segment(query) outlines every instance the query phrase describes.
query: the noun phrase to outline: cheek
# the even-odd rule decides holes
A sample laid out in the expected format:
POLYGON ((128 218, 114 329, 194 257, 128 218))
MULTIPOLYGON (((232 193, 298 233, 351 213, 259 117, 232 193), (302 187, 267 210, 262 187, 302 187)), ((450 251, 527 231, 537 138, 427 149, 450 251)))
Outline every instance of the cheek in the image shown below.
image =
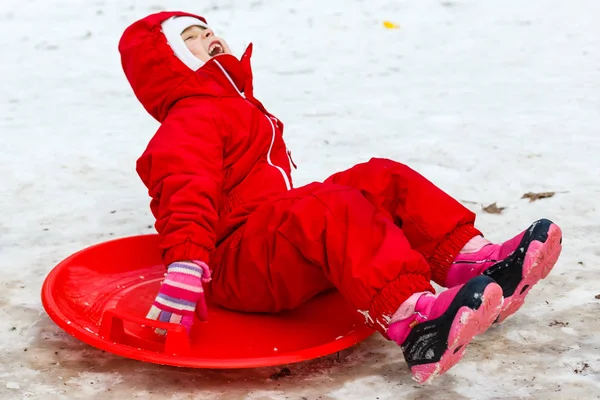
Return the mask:
POLYGON ((208 55, 201 43, 193 43, 189 45, 188 44, 188 48, 194 56, 202 60, 202 61, 206 61, 208 57, 208 55))

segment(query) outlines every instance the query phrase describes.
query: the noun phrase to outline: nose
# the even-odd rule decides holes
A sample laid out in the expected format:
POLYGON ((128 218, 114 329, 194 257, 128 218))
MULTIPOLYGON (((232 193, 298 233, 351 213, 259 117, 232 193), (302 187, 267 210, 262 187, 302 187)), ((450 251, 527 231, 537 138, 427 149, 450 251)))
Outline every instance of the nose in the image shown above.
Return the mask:
POLYGON ((202 32, 202 37, 205 39, 214 36, 214 32, 209 27, 202 32))

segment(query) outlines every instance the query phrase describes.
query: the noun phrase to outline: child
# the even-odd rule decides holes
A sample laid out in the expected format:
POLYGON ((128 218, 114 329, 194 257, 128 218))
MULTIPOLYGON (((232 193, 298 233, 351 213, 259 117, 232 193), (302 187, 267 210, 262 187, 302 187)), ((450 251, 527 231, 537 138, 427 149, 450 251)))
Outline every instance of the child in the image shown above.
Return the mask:
POLYGON ((148 189, 167 274, 147 317, 191 328, 195 311, 202 320, 207 318, 202 284, 206 282, 213 302, 227 308, 245 312, 275 312, 296 307, 322 292, 335 287, 365 319, 365 323, 399 345, 416 381, 423 383, 448 370, 462 358, 467 344, 478 334, 517 311, 531 287, 550 272, 561 251, 561 232, 558 226, 545 219, 536 222, 520 234, 501 244, 489 243, 474 226, 475 215, 409 167, 387 159, 374 159, 297 189, 292 187, 290 154, 282 138, 283 124, 252 95, 251 44, 240 59, 235 58, 224 40, 215 36, 203 17, 181 12, 161 12, 142 19, 126 29, 119 44, 124 72, 141 104, 161 125, 137 164, 137 171, 148 189), (435 295, 431 280, 449 289, 435 295))

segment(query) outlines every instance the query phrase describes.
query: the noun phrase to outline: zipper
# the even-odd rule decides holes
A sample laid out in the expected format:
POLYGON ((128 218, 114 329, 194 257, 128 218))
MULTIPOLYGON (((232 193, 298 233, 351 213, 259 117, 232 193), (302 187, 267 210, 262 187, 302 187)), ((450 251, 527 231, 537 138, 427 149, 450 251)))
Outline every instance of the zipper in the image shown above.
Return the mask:
MULTIPOLYGON (((270 117, 266 114, 261 111, 261 113, 266 117, 270 124, 272 129, 272 139, 267 154, 267 160, 268 164, 280 171, 284 180, 287 190, 291 190, 291 184, 289 179, 285 171, 280 167, 272 163, 270 155, 275 141, 276 136, 276 132, 275 127, 270 117)), ((246 97, 237 87, 229 75, 226 71, 220 64, 218 61, 214 60, 215 64, 219 67, 231 84, 237 92, 242 98, 246 99, 246 97)), ((288 155, 291 161, 289 153, 288 155)))
POLYGON ((273 147, 276 136, 275 126, 274 125, 271 119, 266 114, 265 116, 271 125, 272 131, 272 140, 269 149, 267 153, 267 160, 269 164, 270 165, 278 169, 281 173, 284 179, 286 186, 287 190, 291 190, 291 185, 286 173, 285 172, 282 168, 278 166, 273 164, 270 157, 271 151, 273 147))

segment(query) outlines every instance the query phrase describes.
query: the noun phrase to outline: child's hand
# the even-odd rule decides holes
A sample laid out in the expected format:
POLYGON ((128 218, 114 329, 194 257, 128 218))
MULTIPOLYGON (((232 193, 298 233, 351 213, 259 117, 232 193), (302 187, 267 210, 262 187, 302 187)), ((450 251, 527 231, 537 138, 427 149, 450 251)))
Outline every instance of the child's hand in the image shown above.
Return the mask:
MULTIPOLYGON (((194 320, 194 312, 197 314, 198 318, 204 321, 208 319, 207 309, 204 297, 202 282, 209 282, 211 278, 209 268, 205 263, 197 261, 182 261, 173 263, 168 266, 168 271, 160 288, 159 292, 148 313, 146 318, 183 325, 189 334, 194 320)), ((157 333, 164 335, 166 332, 161 329, 156 329, 157 333)))

